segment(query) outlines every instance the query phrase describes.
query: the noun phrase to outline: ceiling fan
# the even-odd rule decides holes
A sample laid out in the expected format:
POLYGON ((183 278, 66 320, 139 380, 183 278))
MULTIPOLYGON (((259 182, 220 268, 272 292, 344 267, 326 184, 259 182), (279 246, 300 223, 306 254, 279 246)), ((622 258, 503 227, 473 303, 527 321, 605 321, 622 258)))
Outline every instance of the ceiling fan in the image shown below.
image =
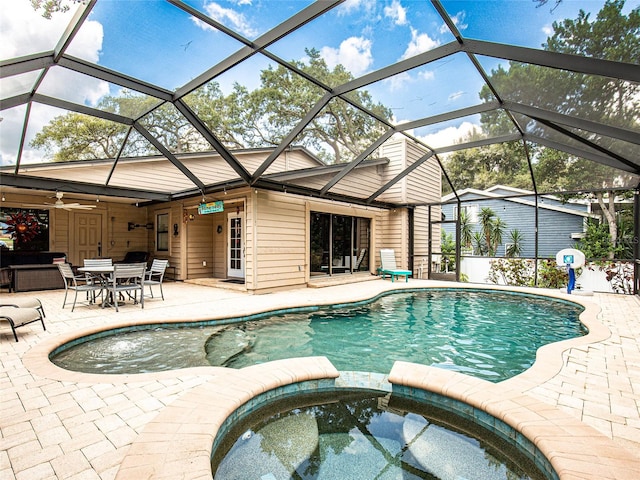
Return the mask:
POLYGON ((27 204, 22 206, 29 207, 34 207, 45 208, 52 207, 57 209, 72 210, 76 209, 83 210, 90 210, 97 207, 94 205, 85 205, 78 203, 64 203, 62 200, 63 196, 63 192, 57 191, 55 195, 56 201, 55 203, 44 202, 44 204, 27 204))

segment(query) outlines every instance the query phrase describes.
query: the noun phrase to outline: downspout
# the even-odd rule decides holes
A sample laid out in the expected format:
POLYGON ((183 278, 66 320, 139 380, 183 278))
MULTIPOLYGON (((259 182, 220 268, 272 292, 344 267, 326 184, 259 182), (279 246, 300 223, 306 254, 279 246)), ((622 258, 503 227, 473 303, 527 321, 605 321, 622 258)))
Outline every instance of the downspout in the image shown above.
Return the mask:
POLYGON ((534 226, 534 286, 538 287, 538 271, 539 239, 539 198, 536 180, 528 147, 527 142, 523 140, 523 147, 526 156, 530 174, 534 192, 535 203, 534 226))
POLYGON ((460 222, 461 202, 458 196, 457 200, 457 204, 458 214, 456 220, 456 249, 455 253, 456 269, 456 282, 460 282, 461 256, 461 227, 460 222))
POLYGON ((638 295, 640 288, 639 284, 640 280, 640 247, 639 243, 640 237, 640 185, 639 183, 634 192, 634 295, 638 295))
POLYGON ((427 255, 428 261, 427 278, 431 280, 432 270, 431 272, 432 258, 432 245, 433 241, 432 222, 432 205, 429 205, 428 210, 428 246, 427 244, 428 250, 427 255))
POLYGON ((414 270, 414 233, 415 225, 414 227, 415 217, 415 207, 408 207, 408 241, 409 245, 408 246, 409 262, 408 269, 413 272, 414 270))
POLYGON ((536 192, 535 197, 535 212, 534 219, 535 217, 534 234, 534 238, 535 242, 534 249, 534 286, 538 287, 538 266, 539 244, 539 216, 538 195, 536 192))

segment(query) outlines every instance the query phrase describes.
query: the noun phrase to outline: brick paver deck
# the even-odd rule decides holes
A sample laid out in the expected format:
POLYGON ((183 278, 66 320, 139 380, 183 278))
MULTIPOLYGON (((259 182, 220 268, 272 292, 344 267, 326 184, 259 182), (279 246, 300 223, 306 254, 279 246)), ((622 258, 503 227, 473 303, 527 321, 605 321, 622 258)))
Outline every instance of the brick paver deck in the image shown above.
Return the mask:
MULTIPOLYGON (((8 325, 0 324, 0 479, 103 479, 128 478, 127 469, 141 464, 153 466, 156 461, 163 466, 165 478, 202 478, 207 472, 190 473, 187 459, 168 459, 167 454, 156 451, 160 435, 187 428, 181 424, 171 426, 158 422, 169 417, 172 409, 188 406, 187 400, 217 381, 228 384, 237 372, 222 368, 204 367, 150 374, 106 376, 69 372, 52 365, 46 356, 52 348, 79 334, 117 325, 241 315, 272 309, 365 299, 389 289, 437 285, 433 282, 414 280, 407 283, 377 280, 342 286, 302 289, 265 295, 249 295, 241 291, 170 282, 165 284, 165 301, 153 298, 145 302, 145 309, 127 303, 119 312, 94 306, 78 306, 72 314, 69 308, 61 310, 63 291, 10 294, 1 292, 2 296, 37 296, 45 307, 47 332, 37 323, 18 329, 19 342, 15 342, 8 325)), ((635 297, 599 293, 578 300, 591 305, 591 340, 566 343, 541 350, 535 366, 526 373, 496 385, 496 389, 515 399, 528 398, 527 402, 549 406, 546 416, 553 416, 553 410, 569 416, 599 439, 599 452, 589 452, 587 444, 584 458, 576 458, 574 471, 568 452, 563 455, 561 478, 585 478, 575 473, 588 465, 593 478, 640 478, 640 304, 635 297), (605 442, 612 444, 610 456, 605 442)), ((558 443, 567 442, 565 429, 558 428, 558 443)), ((545 429, 544 443, 555 448, 545 429)), ((477 379, 469 379, 470 391, 477 387, 477 379)), ((197 441, 192 448, 202 448, 197 441)))

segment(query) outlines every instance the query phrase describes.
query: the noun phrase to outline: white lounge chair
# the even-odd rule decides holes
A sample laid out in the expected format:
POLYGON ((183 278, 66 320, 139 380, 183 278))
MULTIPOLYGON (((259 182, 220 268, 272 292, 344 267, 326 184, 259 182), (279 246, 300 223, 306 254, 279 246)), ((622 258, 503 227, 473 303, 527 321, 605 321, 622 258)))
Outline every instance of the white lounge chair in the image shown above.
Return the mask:
POLYGON ((9 298, 5 297, 0 299, 0 307, 9 307, 30 308, 34 308, 40 311, 41 314, 44 318, 46 315, 43 306, 41 302, 38 298, 34 297, 17 297, 9 298))
POLYGON ((379 271, 383 279, 388 275, 391 277, 392 283, 398 276, 404 276, 407 283, 409 276, 412 276, 412 271, 397 268, 396 263, 395 257, 395 253, 393 249, 381 249, 380 252, 381 263, 381 267, 379 271))
POLYGON ((40 321, 45 331, 46 329, 41 312, 37 308, 6 306, 0 307, 0 321, 5 321, 9 323, 11 327, 15 341, 18 342, 18 337, 16 331, 16 329, 34 322, 40 321))

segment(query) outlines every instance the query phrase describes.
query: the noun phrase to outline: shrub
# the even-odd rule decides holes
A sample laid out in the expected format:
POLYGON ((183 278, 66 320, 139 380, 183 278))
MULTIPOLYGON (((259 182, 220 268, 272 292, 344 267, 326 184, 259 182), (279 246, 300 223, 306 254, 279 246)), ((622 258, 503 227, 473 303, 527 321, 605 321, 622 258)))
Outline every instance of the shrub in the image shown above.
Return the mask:
POLYGON ((600 267, 600 270, 605 272, 607 280, 611 283, 612 289, 615 293, 620 293, 629 295, 633 293, 634 271, 632 262, 611 262, 600 267))
MULTIPOLYGON (((538 271, 538 287, 547 288, 560 288, 568 285, 568 273, 565 267, 559 267, 554 260, 543 260, 539 262, 538 271)), ((576 276, 578 276, 580 272, 576 271, 576 276)))
POLYGON ((493 284, 499 284, 501 279, 503 285, 518 286, 533 286, 534 270, 532 260, 517 258, 507 258, 501 259, 491 260, 488 278, 493 284))

